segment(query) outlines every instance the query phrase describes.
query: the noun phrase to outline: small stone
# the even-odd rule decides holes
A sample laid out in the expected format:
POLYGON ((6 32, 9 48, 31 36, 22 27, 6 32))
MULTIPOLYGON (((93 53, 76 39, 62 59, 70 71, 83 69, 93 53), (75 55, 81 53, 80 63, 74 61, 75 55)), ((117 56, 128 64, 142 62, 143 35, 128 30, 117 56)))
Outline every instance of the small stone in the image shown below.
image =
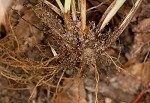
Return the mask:
POLYGON ((105 98, 105 103, 112 103, 112 100, 109 98, 105 98))

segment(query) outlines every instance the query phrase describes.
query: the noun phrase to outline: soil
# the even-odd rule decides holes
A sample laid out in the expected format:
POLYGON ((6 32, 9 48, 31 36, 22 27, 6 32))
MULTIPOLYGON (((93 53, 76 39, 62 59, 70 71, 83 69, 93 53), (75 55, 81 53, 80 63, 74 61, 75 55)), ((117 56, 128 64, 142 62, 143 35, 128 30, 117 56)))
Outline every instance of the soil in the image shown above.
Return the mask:
MULTIPOLYGON (((8 10, 6 17, 6 23, 1 25, 0 34, 0 103, 150 103, 150 55, 149 57, 150 50, 150 46, 149 42, 150 38, 150 0, 143 0, 142 3, 134 15, 134 16, 122 34, 116 40, 114 32, 122 22, 122 20, 132 7, 136 0, 127 0, 103 31, 104 32, 99 31, 97 26, 101 17, 113 0, 109 0, 105 3, 104 0, 91 1, 93 0, 87 0, 87 29, 84 37, 80 27, 80 19, 79 14, 81 13, 77 10, 77 20, 75 23, 71 18, 69 27, 66 26, 61 13, 54 11, 51 7, 44 3, 41 3, 42 0, 14 0, 8 10), (96 8, 100 3, 104 3, 96 8), (95 7, 94 10, 90 8, 95 7)), ((55 0, 47 0, 57 8, 58 6, 55 0)))

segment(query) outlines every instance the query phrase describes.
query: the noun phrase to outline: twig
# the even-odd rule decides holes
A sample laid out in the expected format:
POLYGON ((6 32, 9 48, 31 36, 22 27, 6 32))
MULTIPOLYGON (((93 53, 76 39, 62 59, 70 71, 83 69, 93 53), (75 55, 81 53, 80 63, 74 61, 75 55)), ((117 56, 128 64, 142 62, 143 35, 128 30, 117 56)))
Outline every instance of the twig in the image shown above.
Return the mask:
POLYGON ((92 7, 86 10, 88 11, 85 12, 88 12, 94 9, 96 9, 100 7, 107 2, 109 1, 107 0, 103 2, 96 6, 92 7))
POLYGON ((147 91, 149 88, 150 90, 150 81, 145 88, 136 96, 132 103, 138 103, 138 102, 141 98, 147 91))
POLYGON ((95 67, 95 77, 96 81, 95 94, 95 103, 98 103, 98 96, 99 84, 100 77, 96 66, 95 67))

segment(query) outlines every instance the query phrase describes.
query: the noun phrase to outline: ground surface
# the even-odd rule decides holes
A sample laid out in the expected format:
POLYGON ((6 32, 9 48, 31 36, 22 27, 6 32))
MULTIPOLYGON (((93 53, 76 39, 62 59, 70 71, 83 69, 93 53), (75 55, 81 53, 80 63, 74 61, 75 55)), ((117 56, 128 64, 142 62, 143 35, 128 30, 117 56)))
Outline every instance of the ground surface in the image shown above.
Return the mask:
MULTIPOLYGON (((62 18, 58 15, 50 16, 52 18, 46 21, 51 23, 47 25, 48 24, 43 23, 41 19, 37 17, 33 8, 38 2, 35 0, 16 0, 16 2, 12 4, 11 9, 9 9, 9 17, 8 21, 11 25, 5 25, 5 30, 1 33, 0 46, 0 73, 1 71, 0 80, 0 103, 51 103, 54 101, 57 103, 94 103, 96 99, 100 103, 137 103, 136 100, 140 103, 150 103, 150 60, 149 58, 150 46, 149 42, 150 38, 150 0, 144 0, 135 15, 131 22, 115 43, 105 50, 104 56, 102 55, 98 58, 97 63, 98 72, 92 72, 92 69, 83 71, 78 69, 74 68, 74 64, 78 65, 78 61, 73 57, 79 57, 74 52, 67 50, 73 54, 70 58, 66 57, 71 54, 67 54, 60 56, 60 61, 57 57, 53 58, 54 54, 53 49, 60 54, 65 51, 63 47, 65 43, 62 42, 60 37, 53 35, 54 33, 57 34, 58 32, 63 34, 65 32, 62 27, 61 22, 62 18), (139 101, 137 96, 144 91, 141 97, 139 101), (63 64, 61 68, 56 65, 63 64)), ((93 21, 97 22, 106 9, 110 3, 106 3, 106 4, 88 12, 87 13, 87 18, 88 22, 93 21)), ((129 0, 127 2, 111 23, 110 26, 117 25, 113 22, 121 22, 118 20, 118 16, 123 14, 122 10, 127 11, 130 7, 126 9, 126 5, 133 5, 129 0)), ((93 1, 87 0, 87 8, 90 8, 99 4, 104 0, 93 1)), ((93 57, 92 55, 90 60, 84 60, 90 63, 94 61, 93 57)), ((86 49, 85 56, 86 58, 86 52, 91 52, 89 54, 93 55, 93 51, 86 49)), ((55 4, 54 1, 51 1, 51 3, 55 4)), ((87 66, 83 66, 84 68, 87 66)), ((91 67, 87 67, 87 69, 91 67)))

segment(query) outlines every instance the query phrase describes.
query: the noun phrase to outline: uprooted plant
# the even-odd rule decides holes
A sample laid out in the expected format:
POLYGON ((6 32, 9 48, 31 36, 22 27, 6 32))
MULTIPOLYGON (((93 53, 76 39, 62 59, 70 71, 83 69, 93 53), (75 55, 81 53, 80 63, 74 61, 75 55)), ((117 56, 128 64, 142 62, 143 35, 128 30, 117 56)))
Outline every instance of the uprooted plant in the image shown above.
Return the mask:
POLYGON ((73 77, 79 74, 82 76, 82 74, 86 75, 88 72, 95 73, 98 81, 99 79, 99 75, 97 65, 100 59, 98 58, 103 58, 106 49, 112 45, 121 34, 126 27, 129 23, 140 4, 142 0, 137 0, 136 2, 130 11, 126 16, 127 17, 122 18, 120 25, 112 27, 114 28, 105 27, 123 4, 124 4, 125 0, 114 0, 103 15, 97 24, 94 21, 87 24, 86 15, 86 0, 78 0, 78 3, 74 0, 65 0, 64 7, 60 0, 56 0, 57 3, 60 9, 59 9, 48 1, 44 0, 45 1, 39 2, 35 7, 34 5, 33 10, 40 19, 50 30, 46 33, 50 36, 47 40, 46 45, 50 46, 54 57, 49 57, 45 59, 41 59, 40 63, 35 61, 28 61, 28 59, 20 58, 22 57, 14 52, 15 48, 9 49, 9 46, 6 49, 4 45, 9 45, 10 43, 1 45, 0 49, 1 63, 6 67, 12 67, 11 69, 21 68, 23 70, 19 73, 23 73, 25 75, 16 75, 14 71, 12 70, 14 73, 11 73, 10 70, 4 69, 1 70, 1 74, 7 78, 19 81, 26 83, 32 80, 36 83, 36 87, 43 84, 48 84, 48 81, 52 85, 59 85, 60 81, 64 75, 71 77, 73 77), (61 19, 55 15, 62 17, 61 19), (32 78, 36 78, 35 80, 32 78))
POLYGON ((95 71, 97 67, 96 68, 97 59, 101 57, 104 53, 105 49, 106 49, 113 43, 114 43, 129 23, 134 14, 141 2, 141 0, 137 0, 137 1, 134 6, 117 29, 115 26, 114 28, 116 28, 113 32, 110 28, 107 32, 102 32, 105 30, 103 30, 106 25, 116 13, 117 11, 125 1, 126 0, 115 0, 106 11, 97 26, 94 22, 91 22, 87 27, 86 24, 86 0, 81 0, 78 4, 78 10, 80 10, 80 17, 78 18, 75 10, 77 9, 75 4, 75 0, 69 1, 71 0, 65 0, 65 3, 64 8, 62 4, 59 0, 57 0, 57 2, 61 10, 63 18, 64 18, 64 25, 61 20, 59 20, 55 17, 53 13, 54 13, 52 9, 48 8, 48 5, 52 5, 46 1, 35 6, 34 10, 37 16, 52 30, 52 34, 51 34, 55 39, 51 41, 52 48, 56 51, 60 58, 59 62, 65 70, 70 69, 75 69, 79 70, 81 67, 85 71, 95 71), (70 15, 71 10, 72 12, 72 16, 70 16, 70 15), (57 43, 53 41, 61 41, 57 43), (59 45, 61 47, 59 47, 55 45, 59 45), (72 10, 69 8, 72 7, 72 10))

